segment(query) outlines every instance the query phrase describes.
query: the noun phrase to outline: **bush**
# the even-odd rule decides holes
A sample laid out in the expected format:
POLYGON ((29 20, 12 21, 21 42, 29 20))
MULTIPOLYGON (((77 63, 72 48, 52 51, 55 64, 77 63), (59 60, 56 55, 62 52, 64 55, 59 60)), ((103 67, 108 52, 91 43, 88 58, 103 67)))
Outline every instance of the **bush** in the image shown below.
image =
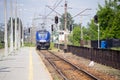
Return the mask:
POLYGON ((53 49, 54 47, 54 43, 52 41, 50 44, 50 48, 48 49, 53 49))
POLYGON ((4 48, 3 42, 2 44, 0 41, 0 49, 3 48, 4 48))

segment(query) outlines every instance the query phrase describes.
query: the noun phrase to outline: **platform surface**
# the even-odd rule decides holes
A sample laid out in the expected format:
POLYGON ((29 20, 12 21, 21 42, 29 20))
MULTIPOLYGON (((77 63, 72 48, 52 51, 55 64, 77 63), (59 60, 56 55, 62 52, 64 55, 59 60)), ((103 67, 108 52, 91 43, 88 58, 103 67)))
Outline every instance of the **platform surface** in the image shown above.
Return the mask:
POLYGON ((42 61, 40 57, 36 52, 35 47, 24 47, 18 50, 14 53, 13 53, 1 58, 1 57, 2 54, 4 54, 4 50, 0 50, 0 56, 1 60, 0 58, 0 80, 52 80, 52 78, 46 67, 42 61))

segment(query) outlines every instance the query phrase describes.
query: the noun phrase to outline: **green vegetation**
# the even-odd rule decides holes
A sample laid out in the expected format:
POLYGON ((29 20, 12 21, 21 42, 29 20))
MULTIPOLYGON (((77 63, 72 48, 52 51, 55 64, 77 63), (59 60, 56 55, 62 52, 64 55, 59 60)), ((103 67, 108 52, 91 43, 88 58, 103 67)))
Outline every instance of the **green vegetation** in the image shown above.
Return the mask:
POLYGON ((35 44, 33 43, 24 43, 24 46, 31 47, 35 47, 35 44))
POLYGON ((52 41, 50 44, 50 48, 48 49, 54 49, 54 43, 52 41))
POLYGON ((120 47, 114 47, 110 49, 114 50, 119 50, 120 52, 120 47))
MULTIPOLYGON (((67 29, 70 30, 70 25, 72 25, 74 21, 70 13, 67 13, 67 29)), ((65 15, 64 13, 60 19, 60 23, 61 21, 60 25, 60 29, 63 30, 64 30, 64 26, 65 18, 64 20, 65 15)))
POLYGON ((73 32, 74 33, 69 36, 69 41, 73 44, 71 45, 80 46, 80 28, 81 27, 78 26, 74 27, 73 32))
POLYGON ((0 49, 3 48, 4 48, 4 44, 0 42, 0 49))
POLYGON ((4 47, 3 46, 0 42, 0 49, 4 47))
POLYGON ((101 5, 97 5, 99 6, 99 10, 97 12, 98 18, 99 20, 98 21, 100 25, 101 34, 101 38, 103 39, 110 38, 108 39, 115 38, 120 38, 120 27, 119 23, 120 19, 120 5, 117 3, 120 2, 120 1, 116 0, 108 0, 110 1, 105 0, 105 5, 102 7, 101 5))
MULTIPOLYGON (((99 9, 98 7, 98 10, 96 14, 98 15, 98 22, 100 29, 100 40, 105 39, 110 39, 114 38, 116 39, 120 39, 120 21, 119 23, 120 19, 120 0, 105 0, 105 4, 104 6, 98 5, 99 9)), ((84 41, 91 40, 97 40, 98 38, 98 25, 95 24, 93 18, 90 23, 89 22, 87 27, 85 27, 81 25, 77 24, 73 25, 73 31, 71 35, 69 35, 69 38, 68 38, 70 42, 68 43, 75 45, 75 46, 79 46, 80 44, 81 28, 81 26, 82 26, 83 35, 83 39, 84 41)))

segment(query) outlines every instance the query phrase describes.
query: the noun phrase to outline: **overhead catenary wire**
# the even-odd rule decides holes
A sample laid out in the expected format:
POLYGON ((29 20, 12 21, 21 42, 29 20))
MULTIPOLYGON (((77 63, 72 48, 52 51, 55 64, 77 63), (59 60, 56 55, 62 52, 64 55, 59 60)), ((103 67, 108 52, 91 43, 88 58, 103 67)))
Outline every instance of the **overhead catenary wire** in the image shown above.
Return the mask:
POLYGON ((74 18, 78 16, 87 10, 92 10, 89 8, 87 8, 85 9, 74 16, 72 17, 74 18))
POLYGON ((47 4, 47 7, 56 13, 60 16, 62 15, 56 11, 49 6, 47 4))
MULTIPOLYGON (((57 0, 56 2, 53 6, 54 6, 53 9, 51 8, 52 11, 47 14, 46 17, 48 17, 54 10, 55 12, 55 10, 63 0, 60 0, 59 3, 57 0), (57 1, 58 3, 57 5, 57 1)), ((49 6, 49 8, 50 8, 50 7, 49 6)))

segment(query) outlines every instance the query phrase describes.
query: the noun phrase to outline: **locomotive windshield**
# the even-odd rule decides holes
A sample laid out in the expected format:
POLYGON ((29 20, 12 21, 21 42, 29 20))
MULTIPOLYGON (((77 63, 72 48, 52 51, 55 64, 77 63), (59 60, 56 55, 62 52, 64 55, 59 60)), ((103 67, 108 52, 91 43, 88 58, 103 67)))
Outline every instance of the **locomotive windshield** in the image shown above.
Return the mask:
POLYGON ((46 33, 41 33, 39 35, 41 38, 45 38, 46 37, 46 33))
POLYGON ((47 33, 45 32, 39 32, 39 37, 43 39, 44 38, 46 38, 47 33))

